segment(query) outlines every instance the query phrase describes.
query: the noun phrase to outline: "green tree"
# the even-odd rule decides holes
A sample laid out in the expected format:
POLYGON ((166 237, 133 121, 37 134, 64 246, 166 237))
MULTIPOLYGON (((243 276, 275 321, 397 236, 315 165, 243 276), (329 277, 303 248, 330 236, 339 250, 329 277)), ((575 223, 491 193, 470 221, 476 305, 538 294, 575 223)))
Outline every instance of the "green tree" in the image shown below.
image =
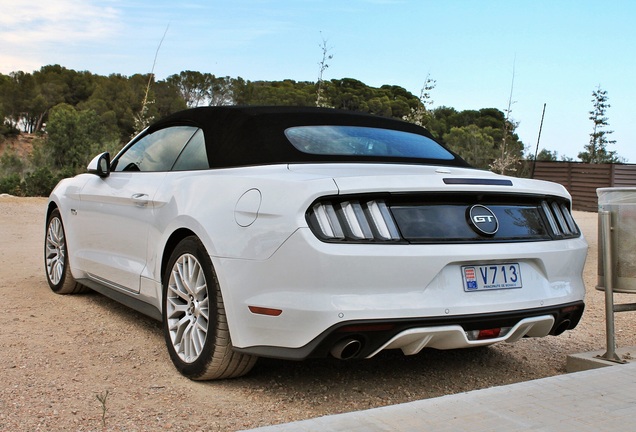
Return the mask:
POLYGON ((11 77, 7 75, 0 74, 0 141, 4 137, 17 132, 10 119, 10 117, 13 111, 13 99, 17 96, 17 92, 15 88, 15 85, 11 77))
POLYGON ((223 77, 216 77, 213 75, 212 85, 210 98, 209 103, 210 106, 224 106, 231 105, 235 104, 234 99, 232 80, 229 76, 223 77))
POLYGON ((556 151, 550 151, 546 149, 542 149, 537 155, 536 160, 539 161, 557 161, 558 159, 558 152, 556 151))
POLYGON ((217 77, 212 74, 193 71, 183 71, 178 74, 170 75, 165 82, 174 87, 185 103, 187 107, 206 106, 215 106, 232 105, 234 102, 232 80, 230 77, 217 77))
POLYGON ((329 88, 330 94, 328 94, 331 104, 334 108, 362 112, 368 112, 367 101, 374 95, 369 87, 361 81, 351 78, 344 78, 337 80, 331 80, 332 85, 329 88))
POLYGON ((453 126, 458 127, 465 126, 468 124, 456 124, 454 120, 458 113, 456 109, 451 107, 441 106, 434 109, 430 112, 431 117, 428 122, 427 128, 438 141, 444 143, 443 136, 450 131, 453 126))
POLYGON ((46 143, 46 147, 53 169, 69 168, 77 172, 83 171, 92 157, 112 139, 101 123, 99 116, 93 110, 78 110, 67 104, 59 104, 51 110, 47 127, 48 138, 46 143))
POLYGON ((212 91, 214 75, 207 73, 203 73, 195 71, 186 70, 168 77, 166 81, 176 87, 188 108, 207 105, 212 95, 212 91))
POLYGON ((157 81, 153 87, 154 99, 155 100, 154 107, 154 113, 157 118, 162 118, 173 113, 187 108, 185 101, 181 97, 176 87, 168 82, 166 81, 157 81))
POLYGON ((233 103, 237 105, 248 105, 252 94, 254 90, 252 84, 248 79, 247 81, 241 77, 233 78, 230 85, 231 87, 231 92, 233 99, 233 103))
POLYGON ((305 82, 297 82, 293 80, 285 80, 281 81, 263 81, 249 82, 242 84, 242 89, 238 91, 241 93, 240 97, 244 98, 247 105, 277 105, 300 106, 312 106, 315 102, 315 89, 313 83, 305 82))
POLYGON ((2 109, 4 116, 4 120, 8 127, 9 131, 18 131, 20 126, 28 127, 28 122, 23 121, 25 114, 29 112, 29 106, 32 100, 35 96, 35 82, 32 75, 19 71, 13 72, 7 77, 3 78, 0 84, 0 97, 2 101, 2 109))
POLYGON ((460 155, 464 159, 473 166, 478 168, 487 169, 497 155, 493 138, 487 133, 476 125, 472 124, 467 126, 451 128, 451 131, 444 136, 444 140, 449 148, 460 155))
POLYGON ((133 133, 135 129, 134 113, 139 112, 141 105, 145 83, 142 78, 138 88, 139 93, 135 92, 129 80, 126 76, 119 74, 112 74, 107 77, 102 76, 97 79, 95 89, 86 103, 79 104, 77 108, 81 110, 91 110, 97 113, 102 119, 104 123, 118 132, 120 141, 127 141, 133 133))
POLYGON ((58 65, 47 65, 32 74, 26 74, 22 72, 14 72, 12 76, 16 84, 17 98, 9 99, 14 109, 13 117, 15 122, 19 122, 25 132, 32 133, 41 131, 46 121, 49 110, 54 106, 61 103, 67 103, 74 106, 88 99, 94 88, 93 75, 88 72, 77 72, 58 65))
MULTIPOLYGON (((451 107, 442 106, 431 110, 431 118, 427 126, 435 138, 443 144, 449 145, 446 138, 457 136, 450 133, 453 128, 463 128, 473 125, 479 129, 481 133, 492 137, 494 153, 489 151, 482 159, 491 159, 490 166, 483 166, 480 161, 477 166, 481 168, 490 168, 498 172, 515 170, 517 163, 523 156, 524 146, 515 131, 516 127, 515 123, 507 119, 503 112, 495 108, 486 108, 478 110, 470 110, 458 111, 451 107)), ((459 145, 456 141, 452 145, 459 145)))
POLYGON ((607 91, 601 89, 600 85, 592 93, 593 97, 592 101, 593 105, 593 109, 589 112, 590 116, 589 118, 593 123, 593 130, 590 136, 589 143, 584 147, 585 151, 579 153, 578 156, 584 163, 619 163, 625 161, 615 153, 617 151, 609 151, 606 146, 617 142, 608 138, 614 132, 606 129, 609 125, 608 117, 606 115, 607 109, 611 106, 608 102, 607 91))

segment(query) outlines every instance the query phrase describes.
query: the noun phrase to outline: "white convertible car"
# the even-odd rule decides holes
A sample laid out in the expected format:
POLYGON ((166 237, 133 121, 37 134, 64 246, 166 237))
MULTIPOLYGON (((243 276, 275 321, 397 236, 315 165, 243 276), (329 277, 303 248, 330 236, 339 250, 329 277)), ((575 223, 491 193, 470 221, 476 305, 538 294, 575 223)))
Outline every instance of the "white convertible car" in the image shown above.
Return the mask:
POLYGON ((343 359, 369 358, 386 349, 400 349, 409 356, 425 348, 456 349, 558 334, 575 327, 583 314, 584 285, 581 277, 588 246, 572 217, 570 196, 562 186, 551 183, 503 176, 471 168, 461 158, 433 140, 426 130, 405 122, 367 115, 320 108, 246 107, 206 107, 182 111, 155 123, 125 146, 111 161, 107 152, 94 158, 85 174, 61 181, 51 194, 46 214, 45 267, 50 289, 64 295, 90 288, 163 322, 168 351, 178 371, 195 380, 236 377, 248 373, 259 356, 292 359, 332 356, 343 359))

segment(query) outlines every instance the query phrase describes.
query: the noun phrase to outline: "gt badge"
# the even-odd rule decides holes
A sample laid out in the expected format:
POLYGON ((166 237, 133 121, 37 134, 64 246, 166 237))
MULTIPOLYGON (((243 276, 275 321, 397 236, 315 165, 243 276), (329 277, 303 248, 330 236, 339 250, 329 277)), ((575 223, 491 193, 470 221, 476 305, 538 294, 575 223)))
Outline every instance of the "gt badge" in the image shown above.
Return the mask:
POLYGON ((470 226, 479 234, 489 236, 495 235, 499 227, 499 223, 493 211, 482 205, 474 205, 469 210, 468 218, 470 226))

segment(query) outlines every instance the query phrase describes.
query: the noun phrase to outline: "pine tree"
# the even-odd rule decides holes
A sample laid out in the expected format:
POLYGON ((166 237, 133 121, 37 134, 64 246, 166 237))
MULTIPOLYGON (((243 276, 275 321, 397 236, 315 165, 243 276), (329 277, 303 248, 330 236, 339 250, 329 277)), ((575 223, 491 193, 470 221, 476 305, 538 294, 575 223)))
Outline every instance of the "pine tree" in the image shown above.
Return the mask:
POLYGON ((608 118, 606 114, 607 109, 611 106, 608 102, 607 91, 601 89, 600 84, 592 94, 593 110, 589 112, 590 116, 589 118, 593 123, 593 130, 591 134, 589 143, 584 147, 585 151, 578 154, 579 159, 586 163, 619 163, 625 160, 618 156, 615 151, 611 151, 607 150, 607 145, 616 143, 616 141, 608 138, 614 131, 605 129, 609 126, 608 118))

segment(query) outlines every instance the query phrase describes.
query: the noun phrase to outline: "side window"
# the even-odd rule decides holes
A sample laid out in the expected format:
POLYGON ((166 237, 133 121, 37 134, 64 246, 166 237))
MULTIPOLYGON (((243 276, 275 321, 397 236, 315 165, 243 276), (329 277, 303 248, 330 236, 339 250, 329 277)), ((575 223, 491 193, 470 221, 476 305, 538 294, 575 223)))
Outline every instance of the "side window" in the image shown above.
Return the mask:
POLYGON ((203 131, 199 129, 190 140, 179 156, 173 168, 174 171, 197 170, 208 169, 209 167, 203 131))
POLYGON ((156 131, 141 138, 130 147, 115 162, 114 171, 140 171, 145 172, 168 171, 171 169, 184 146, 197 130, 197 128, 189 126, 175 126, 156 131))

